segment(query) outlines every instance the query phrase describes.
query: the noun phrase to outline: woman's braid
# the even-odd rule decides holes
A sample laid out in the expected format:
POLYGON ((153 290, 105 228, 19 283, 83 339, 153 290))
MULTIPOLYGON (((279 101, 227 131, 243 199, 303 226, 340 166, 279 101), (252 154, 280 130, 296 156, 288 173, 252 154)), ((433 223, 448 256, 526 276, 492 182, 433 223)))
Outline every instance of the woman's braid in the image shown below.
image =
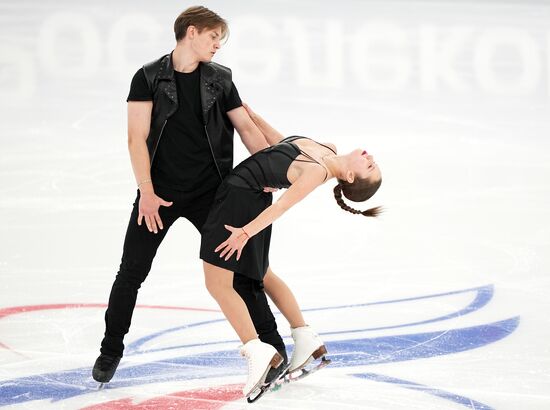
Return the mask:
POLYGON ((344 201, 342 194, 342 187, 340 183, 335 186, 333 190, 336 201, 339 206, 344 210, 353 214, 359 214, 370 217, 375 217, 379 215, 382 211, 382 207, 376 207, 372 208, 362 211, 355 209, 347 205, 344 201))

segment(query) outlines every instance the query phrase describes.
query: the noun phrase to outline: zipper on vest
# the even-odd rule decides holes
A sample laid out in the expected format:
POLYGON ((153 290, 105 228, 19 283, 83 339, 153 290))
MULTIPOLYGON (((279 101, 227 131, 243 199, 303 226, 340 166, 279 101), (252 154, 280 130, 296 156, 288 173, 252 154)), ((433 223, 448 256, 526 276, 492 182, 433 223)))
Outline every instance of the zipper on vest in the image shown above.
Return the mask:
POLYGON ((164 122, 162 127, 158 138, 154 148, 152 156, 150 161, 150 165, 152 165, 160 140, 163 133, 163 131, 167 122, 167 118, 164 122))
POLYGON ((204 129, 206 134, 206 136, 208 143, 212 156, 213 160, 215 164, 216 168, 221 180, 223 181, 223 178, 220 170, 215 157, 212 145, 210 139, 207 129, 206 125, 204 125, 204 129))

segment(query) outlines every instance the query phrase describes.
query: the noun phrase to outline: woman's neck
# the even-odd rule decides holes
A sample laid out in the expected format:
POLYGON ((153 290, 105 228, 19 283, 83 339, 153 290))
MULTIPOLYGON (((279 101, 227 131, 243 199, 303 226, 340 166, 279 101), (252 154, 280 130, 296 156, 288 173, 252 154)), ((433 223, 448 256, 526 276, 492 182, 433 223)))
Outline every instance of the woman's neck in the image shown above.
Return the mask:
POLYGON ((333 154, 329 154, 322 157, 321 159, 324 163, 326 167, 329 171, 329 178, 335 178, 342 179, 343 171, 343 167, 342 158, 333 154))

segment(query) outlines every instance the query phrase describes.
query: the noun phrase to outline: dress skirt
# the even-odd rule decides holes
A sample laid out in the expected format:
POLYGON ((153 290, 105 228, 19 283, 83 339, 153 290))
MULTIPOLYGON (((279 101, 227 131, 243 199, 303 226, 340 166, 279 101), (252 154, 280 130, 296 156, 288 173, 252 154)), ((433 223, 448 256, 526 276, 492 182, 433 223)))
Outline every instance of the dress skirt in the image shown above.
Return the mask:
POLYGON ((240 259, 236 261, 236 251, 228 261, 219 257, 221 251, 217 253, 213 251, 232 234, 223 225, 228 225, 239 228, 246 225, 272 204, 272 194, 246 187, 232 185, 226 178, 218 188, 215 199, 206 222, 201 231, 202 236, 201 241, 200 258, 205 261, 216 266, 241 274, 255 280, 263 280, 269 266, 269 252, 271 233, 271 225, 249 239, 242 251, 240 259))

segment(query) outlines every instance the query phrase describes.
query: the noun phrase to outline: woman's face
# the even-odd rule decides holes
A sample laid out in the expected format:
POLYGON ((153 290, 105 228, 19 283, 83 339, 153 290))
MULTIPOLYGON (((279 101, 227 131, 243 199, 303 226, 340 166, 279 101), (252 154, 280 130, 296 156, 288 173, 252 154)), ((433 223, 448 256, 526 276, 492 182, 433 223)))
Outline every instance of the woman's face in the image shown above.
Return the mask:
POLYGON ((350 169, 354 174, 355 178, 365 179, 369 179, 373 181, 373 182, 381 179, 381 174, 380 170, 378 166, 375 162, 372 155, 370 155, 364 150, 360 149, 356 149, 349 154, 349 165, 350 169))

